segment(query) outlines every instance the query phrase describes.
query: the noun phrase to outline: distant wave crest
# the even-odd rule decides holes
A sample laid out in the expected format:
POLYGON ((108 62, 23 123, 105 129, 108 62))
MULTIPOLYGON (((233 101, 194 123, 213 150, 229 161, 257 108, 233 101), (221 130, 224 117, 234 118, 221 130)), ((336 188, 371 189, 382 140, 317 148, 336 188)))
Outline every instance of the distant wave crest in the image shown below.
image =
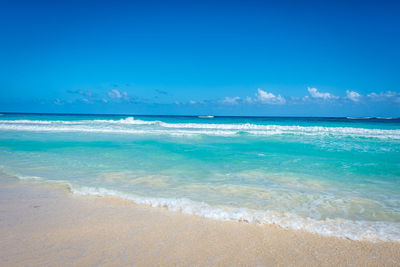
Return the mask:
POLYGON ((172 135, 187 136, 201 135, 230 136, 240 135, 244 133, 252 135, 266 136, 277 135, 338 136, 358 137, 388 139, 400 139, 400 129, 377 129, 346 127, 303 126, 289 125, 268 125, 245 123, 239 124, 219 123, 170 123, 157 120, 151 121, 141 120, 137 120, 132 117, 116 120, 78 120, 74 121, 50 120, 0 120, 0 130, 33 131, 40 132, 44 131, 53 132, 82 132, 105 133, 138 134, 172 135))

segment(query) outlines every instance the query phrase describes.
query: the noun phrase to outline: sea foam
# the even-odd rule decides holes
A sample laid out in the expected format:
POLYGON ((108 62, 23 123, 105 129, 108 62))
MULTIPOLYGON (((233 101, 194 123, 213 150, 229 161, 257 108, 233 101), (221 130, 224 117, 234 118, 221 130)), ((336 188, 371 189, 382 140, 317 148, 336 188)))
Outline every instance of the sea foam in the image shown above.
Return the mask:
POLYGON ((241 124, 191 123, 169 123, 157 120, 153 121, 135 120, 132 116, 127 118, 118 120, 90 120, 62 121, 56 120, 52 121, 40 120, 0 120, 0 130, 32 131, 65 132, 88 132, 109 133, 142 134, 170 135, 187 136, 202 135, 229 136, 247 133, 245 134, 264 136, 278 135, 294 135, 317 136, 335 136, 389 139, 400 139, 400 129, 377 129, 346 127, 303 126, 295 125, 268 125, 245 123, 241 124))
POLYGON ((363 240, 375 242, 380 241, 389 241, 400 242, 400 223, 377 221, 355 221, 344 219, 331 219, 319 220, 308 218, 303 218, 297 215, 287 212, 283 214, 272 210, 258 210, 225 206, 211 205, 205 202, 194 201, 188 198, 168 198, 146 197, 127 193, 102 187, 95 187, 79 185, 68 181, 60 180, 49 180, 36 176, 24 176, 13 174, 11 175, 21 180, 31 180, 34 182, 54 184, 64 186, 73 194, 101 196, 102 197, 111 196, 132 201, 137 204, 143 204, 148 206, 165 208, 171 211, 197 216, 220 221, 231 221, 262 225, 276 225, 284 228, 296 230, 301 230, 326 236, 348 238, 352 240, 363 240))

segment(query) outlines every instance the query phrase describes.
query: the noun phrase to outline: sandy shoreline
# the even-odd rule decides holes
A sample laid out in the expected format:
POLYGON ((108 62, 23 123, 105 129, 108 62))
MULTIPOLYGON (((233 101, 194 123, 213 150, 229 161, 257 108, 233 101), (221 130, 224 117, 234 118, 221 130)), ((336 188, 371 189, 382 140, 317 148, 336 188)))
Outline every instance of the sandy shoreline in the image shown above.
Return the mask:
POLYGON ((274 226, 260 226, 241 223, 216 221, 169 211, 162 208, 152 208, 116 198, 73 195, 64 188, 52 185, 41 185, 29 182, 10 180, 0 184, 0 266, 98 266, 186 266, 190 265, 203 266, 256 266, 260 265, 319 266, 353 265, 362 266, 400 266, 400 243, 388 242, 362 242, 339 238, 325 237, 300 231, 289 230, 274 226))

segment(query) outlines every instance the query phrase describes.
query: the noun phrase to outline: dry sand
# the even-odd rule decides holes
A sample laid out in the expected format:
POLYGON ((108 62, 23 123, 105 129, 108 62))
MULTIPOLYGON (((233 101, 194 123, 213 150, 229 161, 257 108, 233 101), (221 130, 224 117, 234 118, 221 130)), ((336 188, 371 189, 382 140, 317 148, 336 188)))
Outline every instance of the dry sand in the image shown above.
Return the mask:
POLYGON ((59 186, 47 185, 40 185, 30 182, 15 181, 0 184, 0 266, 229 266, 390 266, 400 266, 400 243, 382 242, 378 243, 354 241, 338 238, 325 237, 300 231, 289 230, 274 226, 263 226, 232 222, 221 222, 169 211, 162 208, 152 208, 116 198, 72 195, 68 190, 59 186))

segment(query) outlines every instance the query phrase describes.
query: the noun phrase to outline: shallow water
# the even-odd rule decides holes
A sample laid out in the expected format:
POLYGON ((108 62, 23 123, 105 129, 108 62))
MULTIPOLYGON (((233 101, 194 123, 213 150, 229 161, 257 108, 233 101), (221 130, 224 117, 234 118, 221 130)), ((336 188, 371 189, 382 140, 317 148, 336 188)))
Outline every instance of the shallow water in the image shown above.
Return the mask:
POLYGON ((312 118, 190 117, 51 115, 5 114, 0 119, 0 171, 22 179, 32 179, 42 182, 54 182, 65 183, 75 193, 106 195, 115 195, 155 206, 164 206, 170 209, 215 219, 277 224, 281 226, 329 235, 348 237, 352 239, 383 240, 400 241, 400 118, 312 118))

